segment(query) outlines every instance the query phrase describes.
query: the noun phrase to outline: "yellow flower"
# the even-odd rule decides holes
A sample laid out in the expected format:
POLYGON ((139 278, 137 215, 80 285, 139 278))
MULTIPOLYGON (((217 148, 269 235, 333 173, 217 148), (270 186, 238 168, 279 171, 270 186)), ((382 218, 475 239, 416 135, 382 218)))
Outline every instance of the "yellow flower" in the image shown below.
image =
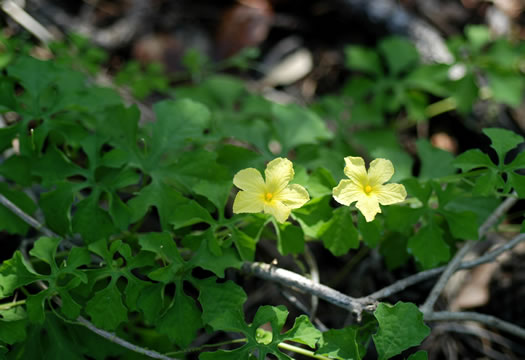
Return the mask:
POLYGON ((391 178, 394 173, 394 169, 392 163, 388 160, 379 158, 372 161, 367 174, 364 161, 361 157, 344 157, 345 163, 344 173, 351 180, 343 179, 333 190, 333 196, 337 202, 347 206, 356 201, 356 206, 364 215, 367 222, 374 220, 376 214, 382 212, 378 204, 388 205, 400 202, 406 198, 407 194, 403 185, 399 184, 383 184, 391 178))
POLYGON ((294 173, 292 162, 284 158, 277 158, 269 162, 265 171, 266 182, 264 181, 260 172, 253 168, 244 169, 238 172, 234 177, 233 182, 237 187, 241 189, 236 196, 233 206, 233 213, 254 213, 263 212, 273 215, 279 223, 284 223, 289 216, 292 209, 299 208, 309 200, 309 194, 303 186, 296 184, 287 184, 293 179, 294 173))

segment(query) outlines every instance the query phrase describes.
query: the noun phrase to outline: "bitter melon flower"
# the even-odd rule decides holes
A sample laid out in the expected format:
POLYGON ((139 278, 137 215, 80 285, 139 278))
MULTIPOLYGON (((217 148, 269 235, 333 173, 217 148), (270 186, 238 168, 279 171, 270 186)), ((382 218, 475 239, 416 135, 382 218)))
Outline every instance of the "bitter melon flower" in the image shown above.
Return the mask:
POLYGON ((400 184, 383 184, 389 180, 394 173, 394 168, 391 161, 380 158, 373 160, 367 173, 364 160, 360 157, 349 157, 344 158, 346 165, 344 169, 344 173, 349 179, 343 179, 333 190, 333 196, 337 202, 348 206, 356 201, 356 206, 364 216, 367 222, 373 221, 377 213, 381 213, 381 209, 379 205, 389 205, 401 202, 406 198, 407 194, 404 186, 400 184))
POLYGON ((238 172, 234 177, 233 181, 234 185, 241 189, 236 196, 233 205, 233 213, 257 213, 262 212, 273 215, 278 222, 284 223, 290 215, 291 210, 299 208, 309 200, 309 194, 303 186, 296 184, 288 184, 294 177, 293 165, 291 161, 285 158, 276 158, 268 163, 265 172, 266 182, 259 171, 253 168, 244 169, 238 172))

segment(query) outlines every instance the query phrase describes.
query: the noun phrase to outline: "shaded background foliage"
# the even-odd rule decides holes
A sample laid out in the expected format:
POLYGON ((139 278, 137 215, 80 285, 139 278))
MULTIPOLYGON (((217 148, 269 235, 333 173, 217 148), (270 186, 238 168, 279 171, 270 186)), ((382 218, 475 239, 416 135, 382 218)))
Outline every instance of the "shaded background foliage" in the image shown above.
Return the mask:
MULTIPOLYGON (((303 273, 312 266, 302 254, 305 235, 316 260, 321 282, 352 296, 361 297, 412 273, 448 262, 458 240, 476 237, 478 227, 498 203, 494 189, 524 191, 515 169, 521 169, 520 139, 505 133, 491 137, 492 143, 513 144, 493 152, 481 128, 505 128, 522 135, 525 122, 523 106, 523 5, 517 1, 488 3, 472 1, 376 1, 258 1, 222 1, 121 1, 77 2, 27 1, 27 10, 49 29, 83 32, 89 41, 77 35, 50 46, 52 53, 39 46, 8 17, 2 18, 4 28, 2 110, 16 111, 21 118, 6 112, 7 129, 0 136, 2 150, 11 146, 13 131, 18 132, 20 157, 2 162, 0 173, 14 184, 34 188, 45 224, 60 235, 80 234, 87 248, 67 254, 67 267, 53 270, 53 240, 39 241, 44 249, 29 252, 41 261, 34 266, 45 279, 69 275, 82 279, 82 268, 95 255, 123 273, 100 269, 101 280, 74 292, 75 301, 82 301, 93 322, 124 337, 139 337, 144 345, 164 351, 172 350, 169 341, 186 348, 200 327, 200 310, 209 327, 220 329, 199 294, 202 288, 215 288, 215 280, 203 280, 211 274, 237 281, 249 296, 245 307, 248 323, 263 304, 287 305, 289 329, 310 299, 305 295, 298 303, 284 288, 225 269, 252 257, 303 273), (293 225, 282 227, 278 238, 270 227, 261 231, 264 218, 253 217, 242 230, 231 225, 231 180, 236 171, 249 166, 260 168, 275 156, 289 156, 296 165, 296 181, 307 186, 314 202, 294 212, 293 225), (384 227, 356 218, 357 228, 349 224, 353 216, 330 200, 331 189, 342 176, 342 155, 391 158, 396 168, 396 181, 404 180, 410 194, 429 207, 425 213, 406 207, 385 209, 384 227), (199 254, 193 258, 154 249, 152 238, 127 233, 130 224, 139 233, 171 229, 180 245, 199 254), (465 192, 465 184, 446 192, 427 181, 486 166, 490 169, 465 192), (146 285, 156 297, 137 294, 146 281, 135 274, 154 256, 178 260, 147 275, 158 283, 146 285), (83 86, 86 76, 99 82, 103 73, 120 86, 120 97, 139 99, 138 108, 123 108, 117 91, 83 86), (173 324, 182 312, 192 320, 193 328, 175 329, 173 324), (451 78, 447 55, 456 57, 461 78, 451 78), (169 340, 150 335, 140 322, 153 323, 169 340), (129 310, 143 317, 128 326, 118 326, 129 310), (441 36, 436 39, 414 36, 418 28, 441 36), (174 298, 178 303, 157 323, 160 312, 174 298), (21 56, 23 52, 55 60, 43 63, 21 56), (101 246, 97 240, 116 234, 111 246, 101 246), (460 157, 455 156, 473 147, 483 151, 460 157), (333 230, 350 226, 338 239, 333 230), (428 242, 418 248, 418 236, 428 242), (166 299, 160 301, 164 283, 166 299), (281 70, 288 60, 294 65, 281 70)), ((502 265, 477 276, 491 278, 475 289, 486 296, 470 303, 453 288, 437 307, 478 308, 515 323, 522 323, 519 286, 519 251, 502 265)), ((81 337, 88 357, 133 356, 106 342, 99 352, 99 339, 85 329, 68 326, 48 311, 43 324, 29 330, 25 349, 47 348, 48 354, 78 354, 68 339, 81 337)), ((465 329, 455 325, 441 326, 423 345, 432 358, 471 358, 503 351, 517 359, 525 353, 514 338, 502 340, 491 334, 488 347, 471 335, 455 335, 465 329)), ((17 248, 31 249, 24 240, 38 235, 6 210, 2 215, 2 257, 9 260, 17 248)), ((322 303, 317 318, 330 328, 340 328, 351 322, 336 307, 322 303)), ((2 182, 1 192, 29 214, 35 213, 35 201, 2 182)), ((423 303, 434 279, 387 299, 423 303)), ((511 212, 506 230, 518 232, 523 209, 519 203, 511 212)), ((224 341, 224 335, 202 335, 196 345, 224 341)), ((61 314, 72 320, 80 313, 72 301, 61 314)), ((59 283, 58 293, 66 303, 71 283, 59 283)), ((44 308, 36 304, 29 316, 40 322, 44 308)), ((243 295, 238 292, 236 307, 242 306, 243 295)), ((12 262, 23 272, 23 259, 12 262)), ((371 348, 368 358, 377 358, 371 348)), ((39 355, 24 353, 28 359, 39 355)))

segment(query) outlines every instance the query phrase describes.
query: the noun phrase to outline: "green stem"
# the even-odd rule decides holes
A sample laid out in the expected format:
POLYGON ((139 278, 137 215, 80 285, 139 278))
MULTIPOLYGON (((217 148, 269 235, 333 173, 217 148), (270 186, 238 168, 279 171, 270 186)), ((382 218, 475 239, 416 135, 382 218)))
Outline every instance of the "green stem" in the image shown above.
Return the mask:
POLYGON ((0 304, 0 311, 3 310, 7 310, 17 306, 25 304, 26 300, 18 300, 20 301, 9 302, 11 303, 0 304))
POLYGON ((298 354, 304 355, 315 359, 330 360, 330 358, 322 356, 323 355, 317 355, 313 352, 293 345, 286 343, 283 342, 278 344, 278 347, 282 349, 294 352, 298 354))
POLYGON ((429 118, 436 116, 449 111, 454 110, 457 108, 457 104, 454 98, 450 97, 449 97, 447 98, 446 98, 429 105, 425 110, 425 115, 429 118))

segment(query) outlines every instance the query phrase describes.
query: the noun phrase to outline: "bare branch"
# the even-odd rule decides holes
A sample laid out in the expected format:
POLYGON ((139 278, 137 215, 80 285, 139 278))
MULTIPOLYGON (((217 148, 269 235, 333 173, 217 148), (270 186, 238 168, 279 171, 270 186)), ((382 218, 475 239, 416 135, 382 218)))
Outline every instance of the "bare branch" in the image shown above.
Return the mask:
MULTIPOLYGON (((388 297, 405 289, 408 287, 438 275, 446 269, 446 266, 442 266, 437 268, 426 270, 407 277, 381 289, 369 295, 368 297, 376 300, 388 297)), ((488 262, 494 261, 501 254, 512 249, 519 243, 525 240, 525 234, 520 234, 505 244, 500 246, 484 255, 476 259, 468 261, 462 262, 458 268, 458 270, 469 269, 488 262)))
POLYGON ((86 319, 80 316, 76 320, 83 325, 93 332, 106 339, 121 346, 137 353, 139 353, 155 359, 170 360, 177 360, 177 359, 166 356, 155 351, 143 348, 133 344, 125 340, 120 338, 116 335, 107 331, 98 328, 86 319))
POLYGON ((0 203, 11 211, 16 215, 22 220, 35 229, 41 232, 46 236, 51 237, 59 238, 61 237, 49 229, 32 217, 27 214, 17 206, 4 196, 5 195, 0 194, 0 203))
MULTIPOLYGON (((454 257, 448 264, 431 291, 425 302, 421 307, 421 311, 424 313, 430 313, 440 294, 450 278, 458 269, 464 256, 475 246, 476 241, 470 240, 458 251, 454 257)), ((499 218, 515 204, 517 199, 515 192, 498 206, 479 229, 479 239, 483 238, 486 233, 499 219, 499 218)))
POLYGON ((424 319, 427 321, 475 321, 502 330, 519 337, 525 340, 525 329, 511 323, 505 321, 493 316, 474 312, 458 312, 441 311, 424 314, 424 319))
POLYGON ((355 314, 359 320, 363 311, 372 311, 376 308, 377 304, 375 300, 367 298, 357 299, 346 295, 340 292, 322 284, 316 283, 302 276, 290 271, 276 267, 266 263, 250 262, 245 262, 241 269, 246 273, 252 274, 260 278, 276 282, 288 287, 297 288, 307 292, 337 306, 348 310, 355 314))
POLYGON ((13 19, 17 22, 29 32, 39 39, 42 43, 46 44, 54 40, 54 36, 43 26, 30 15, 22 8, 18 4, 11 0, 4 0, 1 6, 3 11, 13 19))

